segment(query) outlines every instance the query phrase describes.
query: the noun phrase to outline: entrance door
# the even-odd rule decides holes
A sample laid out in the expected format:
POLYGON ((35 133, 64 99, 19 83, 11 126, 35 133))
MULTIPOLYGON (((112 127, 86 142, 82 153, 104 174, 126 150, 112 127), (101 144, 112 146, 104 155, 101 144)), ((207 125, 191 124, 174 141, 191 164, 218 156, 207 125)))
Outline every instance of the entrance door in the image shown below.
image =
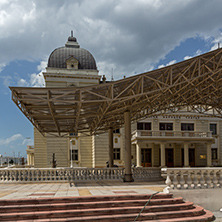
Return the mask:
POLYGON ((141 152, 141 165, 144 167, 151 167, 152 165, 152 149, 143 149, 142 147, 141 152))
POLYGON ((172 148, 166 148, 165 150, 166 164, 167 167, 173 167, 174 165, 174 149, 172 148))
POLYGON ((192 167, 196 166, 195 165, 195 149, 193 148, 189 148, 189 165, 192 167))
MULTIPOLYGON (((195 148, 189 148, 189 166, 194 167, 195 165, 195 148)), ((184 150, 182 147, 182 151, 181 153, 182 155, 181 154, 182 160, 182 166, 184 166, 184 150)))

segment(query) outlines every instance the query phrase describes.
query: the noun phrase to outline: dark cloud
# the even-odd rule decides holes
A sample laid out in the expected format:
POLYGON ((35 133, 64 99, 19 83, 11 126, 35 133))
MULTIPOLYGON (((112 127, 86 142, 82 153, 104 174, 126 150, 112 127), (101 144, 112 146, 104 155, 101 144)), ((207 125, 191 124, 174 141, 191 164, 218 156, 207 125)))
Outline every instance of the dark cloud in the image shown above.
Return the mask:
POLYGON ((216 0, 208 1, 198 0, 194 1, 188 0, 182 0, 178 1, 174 0, 139 0, 135 1, 127 0, 113 0, 109 1, 97 0, 92 1, 88 0, 73 1, 69 0, 62 1, 58 0, 24 0, 20 1, 8 0, 0 2, 0 64, 4 65, 11 61, 16 59, 37 60, 43 60, 57 47, 63 46, 67 40, 70 30, 74 30, 74 34, 82 47, 90 51, 96 59, 98 66, 102 74, 111 74, 111 69, 114 69, 115 78, 121 78, 124 74, 128 76, 137 73, 149 70, 156 63, 168 53, 186 39, 198 36, 202 38, 218 38, 218 33, 221 26, 222 14, 220 9, 222 8, 222 1, 216 0))

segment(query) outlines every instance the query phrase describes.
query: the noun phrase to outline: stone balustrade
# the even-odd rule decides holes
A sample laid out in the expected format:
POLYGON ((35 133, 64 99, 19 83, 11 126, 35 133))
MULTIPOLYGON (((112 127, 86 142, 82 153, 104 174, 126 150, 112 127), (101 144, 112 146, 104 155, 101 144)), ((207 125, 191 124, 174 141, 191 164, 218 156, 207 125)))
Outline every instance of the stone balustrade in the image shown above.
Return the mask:
POLYGON ((203 167, 205 168, 161 168, 162 176, 167 178, 165 182, 167 186, 166 190, 164 190, 168 193, 170 189, 200 189, 221 188, 222 184, 222 167, 208 167, 210 168, 203 167))
POLYGON ((186 138, 184 137, 193 138, 212 138, 212 132, 208 132, 190 131, 159 131, 141 130, 135 130, 132 134, 132 139, 139 137, 153 137, 151 138, 158 137, 165 137, 182 138, 186 138))
MULTIPOLYGON (((5 182, 20 182, 18 183, 25 182, 74 182, 79 181, 102 180, 122 180, 124 176, 125 172, 125 168, 19 168, 5 168, 0 170, 0 182, 4 183, 5 182)), ((160 177, 160 168, 132 168, 133 176, 135 180, 142 180, 146 179, 148 180, 160 177)))
POLYGON ((134 180, 147 180, 151 181, 160 180, 161 178, 161 172, 159 167, 134 167, 136 168, 132 168, 132 172, 134 180))

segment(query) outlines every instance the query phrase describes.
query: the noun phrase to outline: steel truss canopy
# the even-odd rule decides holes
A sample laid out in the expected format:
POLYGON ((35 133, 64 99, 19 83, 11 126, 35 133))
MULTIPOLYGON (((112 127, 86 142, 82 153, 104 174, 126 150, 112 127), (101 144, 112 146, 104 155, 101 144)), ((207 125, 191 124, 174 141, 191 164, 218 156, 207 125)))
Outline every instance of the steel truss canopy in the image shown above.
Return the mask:
POLYGON ((47 133, 54 133, 60 136, 71 132, 75 133, 79 132, 83 133, 88 132, 92 134, 103 132, 112 127, 113 129, 120 128, 124 123, 124 112, 131 111, 131 121, 154 115, 158 112, 165 113, 169 111, 175 112, 186 107, 190 110, 202 113, 211 111, 214 116, 222 117, 222 49, 218 49, 184 61, 159 69, 116 81, 85 87, 47 88, 11 87, 12 95, 12 99, 18 107, 31 122, 42 134, 47 133))

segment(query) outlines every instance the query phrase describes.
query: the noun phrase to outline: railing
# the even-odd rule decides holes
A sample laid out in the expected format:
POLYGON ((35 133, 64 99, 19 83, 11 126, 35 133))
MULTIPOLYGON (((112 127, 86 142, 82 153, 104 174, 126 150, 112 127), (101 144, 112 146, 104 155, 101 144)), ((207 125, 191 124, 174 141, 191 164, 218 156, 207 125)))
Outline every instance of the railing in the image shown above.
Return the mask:
POLYGON ((132 168, 132 172, 134 180, 147 180, 151 181, 160 180, 161 178, 161 172, 159 167, 135 167, 137 168, 132 168))
MULTIPOLYGON (((5 182, 64 182, 88 181, 93 180, 121 180, 124 178, 125 170, 124 168, 31 168, 27 169, 21 168, 20 169, 16 168, 12 168, 10 169, 0 169, 0 182, 4 183, 5 182)), ((135 180, 143 180, 147 179, 148 180, 153 179, 160 178, 160 168, 132 168, 133 176, 135 180)))
POLYGON ((200 188, 204 189, 217 188, 221 188, 222 184, 222 167, 216 167, 212 168, 163 168, 161 169, 163 177, 167 177, 165 182, 167 186, 166 190, 164 190, 168 193, 170 189, 196 189, 200 188))
POLYGON ((167 137, 182 138, 186 137, 191 138, 189 137, 198 138, 212 138, 212 132, 208 132, 186 131, 155 131, 141 130, 137 130, 132 133, 132 139, 136 138, 137 137, 152 137, 150 138, 157 137, 167 137))

